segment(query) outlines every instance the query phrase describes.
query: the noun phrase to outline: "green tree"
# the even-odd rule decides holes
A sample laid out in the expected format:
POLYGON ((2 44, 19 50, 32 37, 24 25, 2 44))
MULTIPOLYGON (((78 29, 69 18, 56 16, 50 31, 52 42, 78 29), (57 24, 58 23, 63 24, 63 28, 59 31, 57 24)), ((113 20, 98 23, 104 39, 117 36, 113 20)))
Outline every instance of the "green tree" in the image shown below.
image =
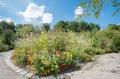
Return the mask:
POLYGON ((32 32, 34 32, 34 26, 31 24, 23 24, 25 25, 20 25, 22 26, 18 27, 17 28, 16 36, 20 38, 23 37, 24 37, 32 32))
POLYGON ((117 25, 119 32, 120 30, 120 24, 117 25))
POLYGON ((60 20, 62 21, 60 21, 53 26, 53 29, 56 30, 67 31, 68 23, 70 22, 66 21, 60 20))
POLYGON ((3 30, 2 26, 0 26, 0 34, 1 34, 3 30))
POLYGON ((3 40, 3 43, 10 46, 10 48, 13 48, 14 44, 13 46, 14 39, 14 35, 15 35, 13 30, 9 29, 7 29, 3 31, 1 36, 3 40))
POLYGON ((7 29, 7 28, 9 25, 10 24, 5 21, 1 21, 0 23, 0 27, 1 25, 3 29, 7 29))
POLYGON ((16 26, 16 30, 17 29, 21 28, 25 25, 21 24, 17 24, 16 26))
POLYGON ((15 33, 15 26, 13 22, 10 22, 8 27, 6 28, 9 29, 10 29, 14 31, 15 33))
POLYGON ((118 28, 116 24, 109 24, 107 27, 108 30, 118 30, 118 28))
POLYGON ((90 30, 91 31, 100 30, 100 26, 98 24, 90 23, 89 22, 90 30))
POLYGON ((84 9, 84 12, 85 16, 90 16, 91 15, 90 12, 93 12, 95 18, 98 18, 101 10, 104 6, 107 6, 108 2, 110 4, 111 2, 113 8, 114 6, 115 10, 115 12, 114 10, 113 15, 116 15, 116 13, 120 13, 120 0, 82 0, 79 4, 80 7, 81 5, 84 9))
POLYGON ((79 22, 75 21, 71 21, 69 24, 67 29, 72 30, 74 32, 80 32, 79 26, 79 22))
POLYGON ((88 23, 84 21, 82 21, 79 23, 79 27, 80 31, 85 31, 90 30, 90 27, 88 23))
POLYGON ((7 29, 11 29, 11 30, 15 31, 15 26, 13 22, 7 23, 6 21, 2 21, 1 20, 0 25, 3 29, 3 30, 7 29))
POLYGON ((44 23, 44 25, 43 23, 41 27, 42 29, 43 30, 47 31, 50 30, 50 24, 48 23, 44 23))

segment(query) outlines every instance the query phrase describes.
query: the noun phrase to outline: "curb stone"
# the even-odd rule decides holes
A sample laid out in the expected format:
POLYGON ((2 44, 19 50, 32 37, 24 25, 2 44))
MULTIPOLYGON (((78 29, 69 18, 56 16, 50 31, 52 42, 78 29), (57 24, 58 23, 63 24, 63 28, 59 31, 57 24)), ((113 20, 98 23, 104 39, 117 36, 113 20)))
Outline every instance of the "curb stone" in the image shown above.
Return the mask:
POLYGON ((9 55, 6 59, 5 61, 8 67, 9 67, 14 71, 22 76, 27 77, 25 78, 30 78, 35 74, 31 73, 30 73, 24 70, 13 64, 10 60, 11 55, 9 55))
POLYGON ((14 71, 17 73, 21 74, 20 75, 25 77, 29 79, 66 79, 70 79, 70 76, 75 75, 81 73, 85 70, 91 67, 92 65, 92 63, 90 62, 85 66, 87 67, 84 67, 80 70, 75 71, 68 73, 61 74, 56 77, 53 76, 43 77, 38 78, 40 77, 38 75, 34 75, 34 74, 26 71, 13 64, 10 60, 12 59, 10 59, 11 55, 11 53, 6 59, 5 61, 8 66, 9 67, 14 71))

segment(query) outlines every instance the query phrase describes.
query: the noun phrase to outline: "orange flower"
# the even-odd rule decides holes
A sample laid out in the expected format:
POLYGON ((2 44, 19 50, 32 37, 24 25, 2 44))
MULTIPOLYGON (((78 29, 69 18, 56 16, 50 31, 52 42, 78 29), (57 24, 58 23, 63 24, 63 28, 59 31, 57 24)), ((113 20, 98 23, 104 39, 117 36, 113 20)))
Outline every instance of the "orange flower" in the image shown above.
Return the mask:
POLYGON ((58 56, 61 56, 62 54, 61 50, 60 52, 59 50, 57 53, 58 56))

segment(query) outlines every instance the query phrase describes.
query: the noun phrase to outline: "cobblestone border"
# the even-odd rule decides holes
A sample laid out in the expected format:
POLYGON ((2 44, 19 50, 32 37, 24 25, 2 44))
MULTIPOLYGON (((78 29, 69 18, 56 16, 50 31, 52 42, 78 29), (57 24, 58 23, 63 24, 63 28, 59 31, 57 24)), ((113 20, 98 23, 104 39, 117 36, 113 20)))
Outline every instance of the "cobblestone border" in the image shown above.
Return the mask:
POLYGON ((26 71, 13 64, 10 60, 12 59, 10 59, 11 55, 11 53, 6 59, 5 61, 8 66, 17 73, 18 73, 23 76, 29 79, 70 79, 70 76, 74 75, 79 74, 88 69, 92 66, 93 63, 91 62, 87 63, 84 67, 81 68, 83 69, 79 70, 68 73, 61 74, 56 77, 52 76, 42 77, 39 78, 39 76, 35 75, 32 73, 26 71))
POLYGON ((14 71, 17 73, 19 73, 21 75, 27 77, 25 78, 30 78, 35 74, 30 73, 26 71, 25 71, 12 63, 10 60, 11 55, 7 57, 5 61, 8 66, 14 71))

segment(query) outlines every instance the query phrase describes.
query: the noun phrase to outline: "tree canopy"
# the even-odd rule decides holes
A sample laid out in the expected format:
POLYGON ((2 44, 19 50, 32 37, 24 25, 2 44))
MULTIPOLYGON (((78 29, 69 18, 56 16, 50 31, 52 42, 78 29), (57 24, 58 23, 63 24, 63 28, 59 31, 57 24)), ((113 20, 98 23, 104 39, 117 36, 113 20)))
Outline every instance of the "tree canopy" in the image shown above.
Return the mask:
MULTIPOLYGON (((91 15, 90 11, 91 12, 93 13, 95 18, 98 18, 101 10, 102 10, 103 7, 109 5, 107 4, 112 4, 112 7, 115 8, 115 11, 111 14, 116 15, 118 13, 120 13, 120 0, 83 0, 79 3, 79 7, 80 6, 84 8, 84 15, 86 16, 90 16, 91 15)), ((77 15, 80 16, 82 15, 77 15)))
POLYGON ((46 31, 50 30, 50 24, 48 23, 44 23, 43 25, 42 23, 41 30, 45 30, 46 31))
POLYGON ((79 22, 77 21, 62 21, 64 20, 58 22, 53 26, 54 30, 60 30, 65 32, 69 31, 78 32, 87 31, 100 30, 100 26, 97 24, 92 23, 88 23, 84 21, 79 22))

